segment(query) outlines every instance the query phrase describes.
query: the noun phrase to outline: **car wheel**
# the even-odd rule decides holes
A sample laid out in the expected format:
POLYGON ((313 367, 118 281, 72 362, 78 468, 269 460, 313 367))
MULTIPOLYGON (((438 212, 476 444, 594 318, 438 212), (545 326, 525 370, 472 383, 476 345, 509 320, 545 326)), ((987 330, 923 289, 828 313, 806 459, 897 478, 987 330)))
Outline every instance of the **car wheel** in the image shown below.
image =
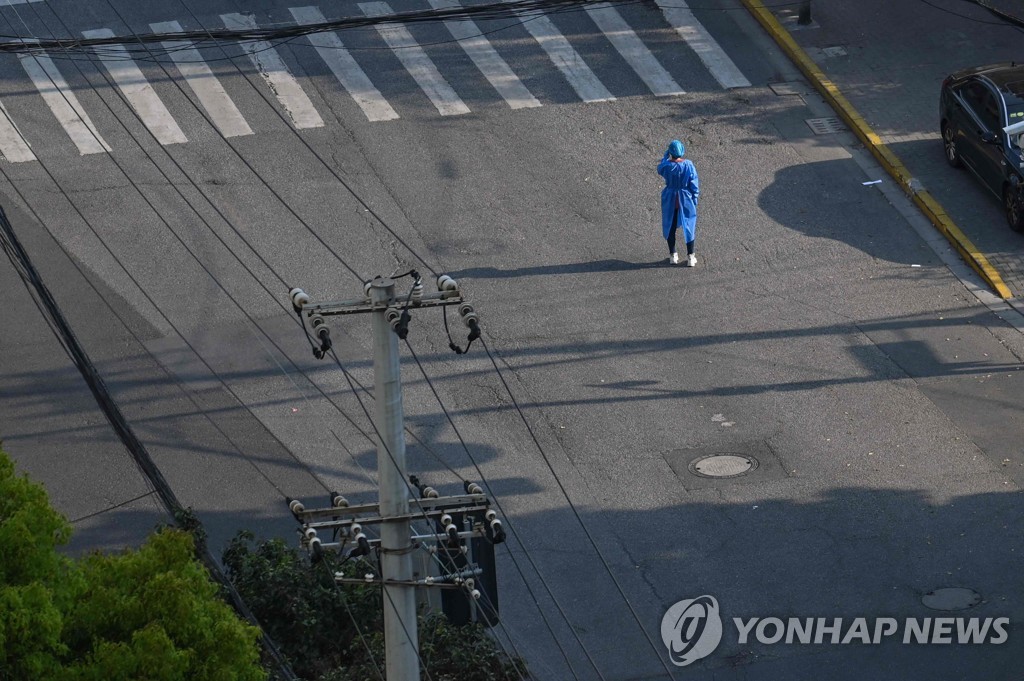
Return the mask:
POLYGON ((1022 200, 1020 189, 1010 186, 1006 186, 1003 191, 1003 201, 1006 218, 1011 229, 1018 232, 1024 231, 1024 206, 1022 200))
POLYGON ((962 167, 962 162, 958 152, 955 137, 955 133, 952 127, 944 124, 942 127, 942 135, 947 163, 954 168, 958 168, 962 167))

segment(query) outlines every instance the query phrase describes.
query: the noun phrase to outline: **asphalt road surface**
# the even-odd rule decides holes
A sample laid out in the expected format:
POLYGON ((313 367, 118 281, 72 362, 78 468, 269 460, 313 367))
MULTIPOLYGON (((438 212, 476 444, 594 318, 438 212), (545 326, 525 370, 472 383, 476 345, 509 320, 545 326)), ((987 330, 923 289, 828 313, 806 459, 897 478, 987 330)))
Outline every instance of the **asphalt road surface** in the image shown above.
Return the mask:
MULTIPOLYGON (((410 470, 445 494, 478 477, 463 440, 516 535, 500 553, 501 637, 525 657, 537 679, 1011 679, 1023 664, 1020 564, 1024 467, 1020 331, 973 295, 978 283, 918 226, 882 176, 848 133, 816 135, 805 120, 828 114, 747 14, 728 3, 702 2, 676 31, 681 2, 646 2, 526 21, 489 20, 472 27, 420 22, 403 31, 371 27, 295 40, 251 55, 238 46, 144 55, 69 53, 0 57, 0 97, 12 125, 0 134, 0 201, 112 393, 181 501, 197 510, 217 551, 238 529, 294 538, 285 496, 322 500, 335 488, 354 501, 373 501, 376 462, 368 419, 336 364, 315 360, 288 304, 288 286, 301 286, 317 301, 356 298, 365 278, 414 268, 459 278, 477 311, 501 376, 478 344, 464 357, 449 352, 440 312, 416 312, 408 339, 431 383, 402 345, 410 470), (875 643, 742 643, 732 618, 927 618, 1010 618, 1006 644, 906 644, 896 635, 875 643), (696 269, 669 265, 660 226, 656 164, 672 137, 685 141, 702 183, 696 269), (686 668, 673 667, 661 639, 662 616, 675 602, 704 594, 716 598, 725 624, 720 646, 686 668), (755 458, 757 469, 733 479, 693 474, 692 462, 715 453, 755 458), (982 598, 965 611, 928 609, 921 598, 946 586, 972 589, 982 598), (459 430, 448 424, 432 385, 459 430)), ((5 260, 0 436, 21 467, 46 483, 57 506, 79 522, 76 549, 136 543, 164 514, 111 434, 5 260)), ((130 3, 113 1, 23 3, 0 8, 9 32, 39 37, 202 29, 251 23, 265 27, 376 13, 380 4, 334 3, 311 9, 276 3, 130 3)), ((333 318, 334 346, 354 381, 372 387, 368 320, 333 318)), ((423 10, 427 3, 391 2, 393 11, 423 10)))

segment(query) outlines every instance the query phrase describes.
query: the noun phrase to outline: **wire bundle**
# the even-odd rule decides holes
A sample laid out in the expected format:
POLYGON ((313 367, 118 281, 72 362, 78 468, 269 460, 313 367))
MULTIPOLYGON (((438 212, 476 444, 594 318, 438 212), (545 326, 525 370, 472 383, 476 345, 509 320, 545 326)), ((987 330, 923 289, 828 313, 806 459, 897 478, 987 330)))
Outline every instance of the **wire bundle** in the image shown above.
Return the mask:
MULTIPOLYGON (((155 54, 165 54, 181 47, 180 42, 189 48, 224 44, 265 43, 278 44, 316 33, 373 27, 386 23, 414 24, 451 20, 491 20, 516 19, 532 15, 574 11, 584 6, 597 4, 600 0, 512 0, 484 5, 413 11, 386 16, 352 16, 324 22, 272 28, 238 29, 206 28, 193 31, 163 32, 94 38, 40 38, 29 36, 0 34, 0 52, 29 53, 58 49, 66 54, 91 50, 104 55, 102 47, 111 45, 124 46, 130 56, 146 56, 150 58, 155 54), (146 46, 166 42, 179 43, 175 48, 154 50, 146 46)), ((636 4, 642 0, 620 0, 610 3, 615 5, 636 4)), ((120 50, 113 56, 124 57, 120 50)))

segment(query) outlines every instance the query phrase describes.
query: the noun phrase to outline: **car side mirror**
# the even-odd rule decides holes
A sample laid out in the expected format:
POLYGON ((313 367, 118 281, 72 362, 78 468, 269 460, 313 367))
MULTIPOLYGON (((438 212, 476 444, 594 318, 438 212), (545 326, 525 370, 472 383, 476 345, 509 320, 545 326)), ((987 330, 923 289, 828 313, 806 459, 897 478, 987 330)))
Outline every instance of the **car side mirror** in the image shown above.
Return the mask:
POLYGON ((988 131, 982 132, 981 139, 983 143, 990 144, 996 144, 1000 142, 994 132, 988 131))

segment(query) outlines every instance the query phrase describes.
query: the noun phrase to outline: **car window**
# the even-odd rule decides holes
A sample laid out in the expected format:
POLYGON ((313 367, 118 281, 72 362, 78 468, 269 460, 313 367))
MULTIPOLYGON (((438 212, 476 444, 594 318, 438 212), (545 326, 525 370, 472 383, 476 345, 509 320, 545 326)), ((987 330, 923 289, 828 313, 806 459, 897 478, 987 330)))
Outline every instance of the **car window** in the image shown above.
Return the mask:
POLYGON ((994 94, 986 89, 985 95, 983 99, 981 111, 978 111, 979 116, 987 129, 991 131, 997 131, 1003 127, 999 104, 994 94))
POLYGON ((980 110, 984 94, 987 90, 982 84, 977 81, 969 81, 960 88, 959 93, 964 100, 972 109, 976 111, 980 110))
POLYGON ((965 102, 973 111, 987 130, 994 131, 1003 127, 1000 123, 1001 117, 999 104, 994 93, 979 81, 974 80, 967 83, 960 89, 960 93, 965 102))

